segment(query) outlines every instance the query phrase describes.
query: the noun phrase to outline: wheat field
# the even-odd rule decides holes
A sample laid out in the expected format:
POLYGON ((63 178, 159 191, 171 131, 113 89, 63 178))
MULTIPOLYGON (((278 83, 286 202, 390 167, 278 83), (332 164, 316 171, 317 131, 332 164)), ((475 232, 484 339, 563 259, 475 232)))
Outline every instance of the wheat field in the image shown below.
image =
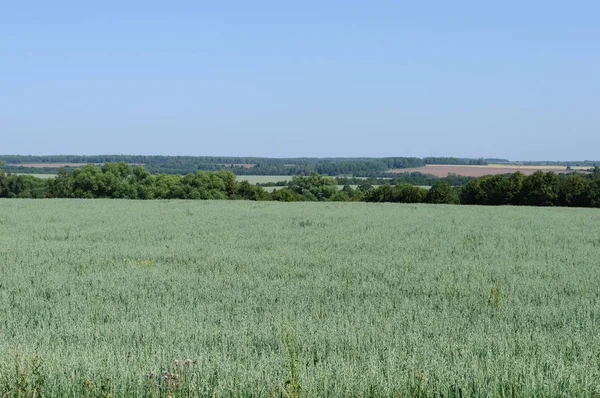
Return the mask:
POLYGON ((598 397, 600 385, 600 213, 594 209, 485 207, 348 203, 292 203, 220 201, 20 200, 1 200, 0 205, 0 396, 174 396, 259 397, 284 396, 332 397, 453 396, 457 397, 566 396, 598 397))

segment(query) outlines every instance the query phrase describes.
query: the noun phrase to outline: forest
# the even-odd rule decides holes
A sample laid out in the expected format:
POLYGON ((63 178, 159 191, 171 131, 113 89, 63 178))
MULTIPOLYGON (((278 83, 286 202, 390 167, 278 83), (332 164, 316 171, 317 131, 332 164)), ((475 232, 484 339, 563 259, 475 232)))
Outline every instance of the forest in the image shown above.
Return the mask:
POLYGON ((238 175, 308 175, 312 172, 332 176, 344 175, 363 176, 382 176, 390 169, 422 167, 428 164, 442 164, 463 165, 472 164, 483 165, 487 164, 487 159, 469 159, 446 157, 431 157, 427 158, 405 157, 364 158, 283 158, 238 157, 154 156, 120 155, 76 156, 66 155, 44 156, 0 155, 0 161, 4 162, 4 170, 16 173, 32 173, 57 174, 61 164, 101 164, 111 162, 123 162, 133 165, 143 165, 150 173, 179 174, 194 173, 198 171, 215 171, 226 169, 238 175))
POLYGON ((585 207, 600 207, 600 167, 596 167, 592 173, 580 173, 558 174, 539 171, 527 176, 520 172, 469 179, 464 186, 453 186, 451 182, 454 177, 440 178, 428 189, 400 180, 391 180, 375 189, 370 182, 385 182, 372 180, 336 179, 313 171, 308 176, 296 175, 281 189, 268 193, 262 187, 238 180, 231 171, 199 171, 182 175, 152 174, 141 165, 132 166, 124 162, 109 162, 99 166, 92 164, 71 170, 61 168, 56 178, 43 179, 28 175, 18 175, 0 171, 0 197, 9 198, 110 198, 133 199, 170 199, 269 200, 289 202, 296 201, 345 201, 460 204, 471 205, 511 205, 585 207), (344 182, 342 190, 337 188, 340 182, 344 182), (350 185, 358 182, 354 190, 350 185))

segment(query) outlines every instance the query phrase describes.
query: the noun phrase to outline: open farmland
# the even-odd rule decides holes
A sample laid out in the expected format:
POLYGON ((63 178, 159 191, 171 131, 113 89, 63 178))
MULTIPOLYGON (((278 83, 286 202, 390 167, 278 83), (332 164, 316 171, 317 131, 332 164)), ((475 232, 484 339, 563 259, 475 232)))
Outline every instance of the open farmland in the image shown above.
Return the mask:
POLYGON ((242 176, 237 176, 238 181, 248 181, 249 183, 254 185, 258 183, 274 183, 282 181, 289 181, 293 178, 289 175, 277 175, 273 176, 267 175, 244 175, 242 176))
MULTIPOLYGON (((396 169, 389 170, 389 172, 396 173, 405 173, 420 172, 424 174, 430 174, 439 177, 446 177, 451 174, 473 177, 481 177, 487 175, 491 175, 513 173, 519 171, 526 175, 530 175, 539 170, 546 172, 564 173, 571 172, 566 170, 566 166, 521 166, 503 165, 499 164, 497 165, 487 165, 483 166, 475 165, 427 165, 424 167, 396 169)), ((577 170, 581 171, 590 169, 590 167, 573 167, 573 170, 577 170)))
POLYGON ((13 173, 11 174, 18 175, 27 175, 38 178, 47 179, 54 178, 58 176, 55 174, 38 174, 20 173, 13 173))
MULTIPOLYGON (((349 203, 288 203, 228 201, 1 200, 0 211, 0 391, 14 385, 35 354, 45 380, 43 387, 46 396, 195 396, 275 396, 300 390, 300 396, 523 396, 598 396, 600 375, 600 213, 594 209, 486 207, 349 203), (24 360, 23 369, 14 364, 17 353, 24 360)), ((29 372, 26 381, 34 382, 36 372, 29 372)))

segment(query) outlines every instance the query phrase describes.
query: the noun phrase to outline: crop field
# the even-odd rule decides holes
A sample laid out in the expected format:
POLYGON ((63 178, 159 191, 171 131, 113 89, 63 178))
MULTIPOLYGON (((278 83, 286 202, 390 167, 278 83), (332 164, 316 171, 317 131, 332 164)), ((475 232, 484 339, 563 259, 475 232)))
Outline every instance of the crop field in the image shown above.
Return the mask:
POLYGON ((28 175, 39 178, 48 179, 57 177, 57 175, 55 174, 41 174, 23 173, 13 173, 11 174, 18 175, 28 175))
MULTIPOLYGON (((424 167, 396 169, 389 170, 389 172, 396 173, 405 173, 420 172, 424 174, 430 174, 439 177, 446 177, 451 174, 473 177, 481 177, 487 175, 491 175, 513 173, 520 171, 526 175, 530 175, 539 170, 544 172, 567 173, 566 166, 529 166, 513 165, 492 164, 488 165, 427 165, 424 167)), ((573 166, 572 169, 580 171, 589 170, 590 167, 573 166)))
POLYGON ((268 175, 244 175, 242 176, 237 176, 238 181, 247 181, 251 184, 264 183, 274 183, 282 181, 290 181, 293 177, 289 175, 270 176, 268 175))
POLYGON ((0 396, 49 396, 178 397, 182 396, 419 397, 433 396, 474 397, 598 397, 600 386, 600 211, 589 209, 340 203, 209 201, 32 200, 0 200, 0 396))

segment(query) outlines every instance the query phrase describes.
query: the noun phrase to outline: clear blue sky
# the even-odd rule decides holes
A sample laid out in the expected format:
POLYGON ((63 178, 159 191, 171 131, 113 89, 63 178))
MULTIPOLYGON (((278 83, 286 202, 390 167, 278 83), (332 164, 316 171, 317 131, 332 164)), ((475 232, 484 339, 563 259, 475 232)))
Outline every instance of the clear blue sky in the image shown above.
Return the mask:
POLYGON ((125 154, 297 156, 424 156, 501 157, 516 160, 600 159, 600 1, 339 1, 335 0, 277 1, 22 1, 4 1, 0 6, 0 154, 125 154))

